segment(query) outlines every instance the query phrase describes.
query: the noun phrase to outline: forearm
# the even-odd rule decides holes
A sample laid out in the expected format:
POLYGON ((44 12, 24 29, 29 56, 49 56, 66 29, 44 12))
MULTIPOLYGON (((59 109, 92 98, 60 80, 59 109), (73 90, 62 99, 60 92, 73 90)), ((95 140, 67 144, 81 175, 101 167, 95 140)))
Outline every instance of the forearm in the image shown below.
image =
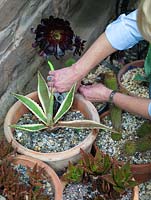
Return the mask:
POLYGON ((76 63, 74 67, 75 67, 75 71, 81 75, 81 77, 83 77, 92 69, 99 63, 104 59, 111 54, 116 51, 111 45, 106 36, 104 32, 93 44, 86 52, 76 63))
POLYGON ((131 113, 137 114, 143 116, 144 118, 151 119, 148 113, 148 106, 150 102, 150 99, 141 98, 137 97, 134 97, 126 95, 120 93, 116 93, 113 98, 113 100, 114 104, 121 108, 122 109, 131 113))

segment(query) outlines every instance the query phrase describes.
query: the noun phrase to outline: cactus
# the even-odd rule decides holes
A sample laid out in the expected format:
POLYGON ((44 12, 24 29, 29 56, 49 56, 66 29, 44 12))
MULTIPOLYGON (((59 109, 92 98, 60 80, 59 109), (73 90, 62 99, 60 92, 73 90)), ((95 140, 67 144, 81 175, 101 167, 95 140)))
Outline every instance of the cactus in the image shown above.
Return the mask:
POLYGON ((145 136, 145 137, 137 139, 136 141, 127 141, 125 144, 125 148, 124 146, 125 152, 129 155, 133 155, 137 152, 144 152, 148 150, 151 150, 151 136, 145 136))
POLYGON ((139 138, 140 137, 141 138, 151 134, 151 125, 150 121, 145 121, 136 131, 136 132, 139 138))

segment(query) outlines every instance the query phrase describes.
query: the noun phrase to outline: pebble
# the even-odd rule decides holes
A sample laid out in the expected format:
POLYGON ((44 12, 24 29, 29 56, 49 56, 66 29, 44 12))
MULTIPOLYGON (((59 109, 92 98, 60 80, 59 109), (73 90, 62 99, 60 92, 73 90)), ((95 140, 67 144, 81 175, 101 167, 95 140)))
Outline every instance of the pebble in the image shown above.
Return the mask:
POLYGON ((144 68, 135 68, 130 70, 129 70, 124 74, 123 75, 121 78, 121 82, 123 85, 128 91, 128 92, 132 94, 140 97, 149 98, 148 87, 147 85, 143 85, 140 81, 135 81, 134 78, 137 73, 138 73, 143 76, 145 75, 144 68))
MULTIPOLYGON (((49 132, 46 130, 41 131, 32 133, 30 132, 24 131, 20 132, 22 131, 16 129, 14 133, 14 136, 18 142, 27 148, 36 151, 45 153, 54 152, 59 152, 67 150, 77 145, 85 139, 91 131, 90 129, 82 129, 62 128, 58 128, 56 134, 55 130, 49 132)), ((83 114, 79 111, 71 111, 73 112, 69 112, 61 119, 65 121, 73 120, 84 119, 84 118, 83 114)), ((35 122, 38 122, 33 119, 33 115, 30 113, 23 115, 23 117, 19 120, 18 124, 37 123, 35 122)))

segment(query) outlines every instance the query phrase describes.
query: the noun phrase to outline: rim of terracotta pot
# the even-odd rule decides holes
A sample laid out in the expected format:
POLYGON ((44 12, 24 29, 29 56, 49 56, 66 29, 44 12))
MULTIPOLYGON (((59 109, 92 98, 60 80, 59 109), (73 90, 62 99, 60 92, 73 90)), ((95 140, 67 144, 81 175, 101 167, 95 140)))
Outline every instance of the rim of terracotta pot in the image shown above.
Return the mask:
MULTIPOLYGON (((131 170, 133 174, 133 176, 136 181, 136 182, 140 184, 148 181, 151 180, 151 163, 143 163, 141 164, 131 164, 131 170)), ((104 121, 103 120, 103 118, 108 115, 109 115, 109 111, 104 112, 101 116, 100 114, 100 120, 104 121)), ((121 161, 121 166, 124 162, 121 161)))
POLYGON ((63 191, 63 186, 58 176, 52 168, 43 162, 39 160, 28 156, 22 155, 19 155, 15 156, 11 156, 10 158, 15 165, 20 164, 27 167, 33 168, 35 164, 39 165, 37 166, 44 169, 46 173, 46 175, 49 181, 52 182, 54 189, 55 195, 55 199, 53 200, 60 200, 62 199, 63 191))
POLYGON ((119 85, 123 92, 126 92, 124 93, 128 94, 132 96, 137 96, 133 94, 126 89, 123 85, 121 81, 121 79, 124 73, 125 74, 131 67, 132 65, 133 68, 138 67, 143 67, 144 65, 144 60, 136 60, 138 61, 134 61, 127 64, 122 67, 119 71, 117 76, 117 80, 119 85))
POLYGON ((137 186, 136 185, 133 189, 133 200, 139 200, 139 187, 137 186))
MULTIPOLYGON (((25 155, 34 157, 46 162, 53 161, 57 161, 62 160, 62 156, 63 156, 65 160, 72 156, 76 155, 80 153, 80 148, 87 149, 90 147, 95 140, 98 132, 95 128, 92 132, 80 143, 74 147, 68 150, 60 152, 48 153, 37 152, 33 150, 27 148, 22 145, 15 140, 13 136, 13 129, 8 126, 17 122, 15 113, 18 111, 20 116, 22 116, 23 110, 24 109, 27 113, 28 111, 28 110, 21 102, 17 101, 9 110, 5 118, 4 125, 4 133, 6 138, 8 142, 12 142, 12 145, 14 149, 18 148, 17 149, 18 152, 25 155)), ((90 120, 90 118, 95 121, 100 122, 99 116, 96 109, 93 104, 85 99, 82 95, 76 93, 73 105, 74 106, 80 106, 81 108, 81 112, 86 112, 84 111, 84 107, 86 104, 86 108, 90 111, 87 113, 85 113, 90 120)), ((38 101, 37 91, 29 94, 27 96, 33 99, 38 101)))

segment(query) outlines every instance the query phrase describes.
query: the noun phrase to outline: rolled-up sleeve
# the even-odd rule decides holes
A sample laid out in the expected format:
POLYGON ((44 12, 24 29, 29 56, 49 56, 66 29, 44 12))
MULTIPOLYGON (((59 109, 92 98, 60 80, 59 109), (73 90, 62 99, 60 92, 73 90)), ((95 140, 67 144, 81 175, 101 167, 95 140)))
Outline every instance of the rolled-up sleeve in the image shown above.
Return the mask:
POLYGON ((111 44, 113 48, 117 49, 118 50, 122 50, 130 48, 140 41, 141 40, 143 40, 143 38, 141 34, 138 29, 136 18, 137 12, 137 10, 134 11, 127 15, 123 14, 119 16, 117 20, 108 25, 105 31, 107 38, 111 44))
POLYGON ((151 101, 148 106, 148 113, 151 118, 151 101))

